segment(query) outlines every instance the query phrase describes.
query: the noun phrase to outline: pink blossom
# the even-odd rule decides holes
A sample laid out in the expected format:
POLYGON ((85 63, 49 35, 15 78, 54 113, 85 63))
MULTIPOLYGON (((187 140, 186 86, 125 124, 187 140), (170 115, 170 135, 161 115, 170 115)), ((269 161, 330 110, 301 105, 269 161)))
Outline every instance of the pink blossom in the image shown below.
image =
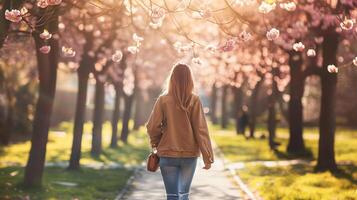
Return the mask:
POLYGON ((62 3, 62 0, 38 0, 37 2, 37 6, 41 8, 45 8, 49 6, 53 6, 58 5, 62 3))
POLYGON ((46 46, 43 46, 39 49, 41 53, 42 52, 44 54, 48 54, 50 52, 51 48, 52 47, 48 45, 44 45, 46 46))
POLYGON ((297 42, 299 43, 294 43, 293 45, 293 49, 298 52, 300 51, 300 52, 304 50, 305 49, 305 45, 301 42, 297 42))
POLYGON ((112 61, 115 62, 120 62, 122 60, 123 56, 122 52, 119 50, 117 50, 112 56, 112 61))
POLYGON ((58 5, 62 3, 62 0, 47 0, 48 5, 58 5))
POLYGON ((76 53, 71 47, 67 47, 63 46, 62 48, 62 52, 65 57, 73 57, 77 54, 76 53))
POLYGON ((243 42, 250 41, 252 39, 252 35, 248 32, 246 31, 244 31, 239 34, 239 39, 243 41, 243 42))
POLYGON ((280 7, 285 10, 290 11, 294 11, 296 10, 296 6, 295 2, 287 2, 285 3, 280 3, 280 7))
POLYGON ((37 5, 38 7, 43 8, 47 8, 49 5, 47 0, 38 0, 37 5))
POLYGON ((271 4, 264 1, 263 1, 260 5, 258 9, 259 12, 265 14, 266 14, 270 12, 276 8, 276 4, 274 3, 271 4))
POLYGON ((280 31, 278 29, 274 28, 273 28, 269 30, 266 34, 267 39, 271 41, 277 39, 279 37, 280 33, 280 31))
POLYGON ((345 19, 344 21, 340 23, 340 27, 344 30, 350 30, 352 29, 354 25, 354 21, 351 19, 345 19))
POLYGON ((331 73, 338 73, 338 69, 335 65, 331 64, 333 65, 328 65, 327 68, 328 72, 331 73))
POLYGON ((64 30, 65 28, 66 27, 64 23, 60 23, 59 22, 58 27, 60 30, 64 30))
POLYGON ((353 59, 352 63, 353 61, 354 66, 356 66, 357 68, 357 56, 353 59))
POLYGON ((43 29, 45 30, 40 34, 40 38, 44 40, 47 40, 51 38, 52 36, 53 35, 49 33, 47 29, 43 29))
POLYGON ((316 55, 316 51, 313 49, 308 49, 307 54, 308 57, 315 57, 316 55))
POLYGON ((12 9, 11 11, 7 10, 5 12, 5 18, 10 21, 16 23, 20 22, 22 19, 21 13, 20 11, 16 9, 12 9))
POLYGON ((236 42, 233 38, 229 38, 231 39, 228 39, 222 47, 220 47, 220 50, 225 52, 232 51, 235 47, 236 42))

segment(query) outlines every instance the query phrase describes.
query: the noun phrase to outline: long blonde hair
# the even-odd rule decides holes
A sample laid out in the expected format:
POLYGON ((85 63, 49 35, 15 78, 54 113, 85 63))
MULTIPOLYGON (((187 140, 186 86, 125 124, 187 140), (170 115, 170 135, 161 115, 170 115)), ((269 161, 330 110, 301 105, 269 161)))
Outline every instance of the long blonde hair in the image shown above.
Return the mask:
POLYGON ((164 89, 163 94, 168 94, 173 96, 175 100, 176 105, 185 111, 187 111, 189 105, 192 97, 192 95, 194 88, 194 83, 191 70, 189 66, 185 64, 181 63, 177 63, 173 67, 169 76, 166 82, 166 85, 164 89))

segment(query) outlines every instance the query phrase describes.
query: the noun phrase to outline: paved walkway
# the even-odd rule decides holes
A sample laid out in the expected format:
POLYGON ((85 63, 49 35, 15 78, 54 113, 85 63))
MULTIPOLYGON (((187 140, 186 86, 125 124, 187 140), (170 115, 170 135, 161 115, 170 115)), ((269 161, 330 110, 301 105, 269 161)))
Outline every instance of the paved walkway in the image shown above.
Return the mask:
MULTIPOLYGON (((207 171, 202 169, 203 165, 202 159, 200 158, 192 184, 191 191, 190 200, 238 200, 242 199, 241 192, 237 185, 233 181, 233 179, 228 177, 228 171, 224 170, 223 162, 220 158, 216 156, 215 162, 211 169, 207 171)), ((161 175, 159 171, 154 173, 148 172, 144 169, 139 171, 128 191, 121 200, 143 200, 147 199, 154 200, 165 200, 165 191, 161 175)))

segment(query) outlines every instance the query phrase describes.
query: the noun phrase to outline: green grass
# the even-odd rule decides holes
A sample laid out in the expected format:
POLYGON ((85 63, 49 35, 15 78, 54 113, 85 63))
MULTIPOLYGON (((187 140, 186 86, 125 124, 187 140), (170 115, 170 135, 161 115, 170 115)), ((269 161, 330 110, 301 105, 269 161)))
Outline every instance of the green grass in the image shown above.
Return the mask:
MULTIPOLYGON (((273 167, 268 167, 261 164, 248 163, 251 161, 273 161, 299 158, 297 156, 286 153, 288 130, 280 127, 277 132, 278 141, 282 143, 277 152, 271 151, 268 146, 268 141, 265 139, 246 139, 240 135, 236 135, 234 130, 221 130, 216 126, 211 126, 212 134, 214 139, 223 152, 228 161, 235 162, 247 162, 244 168, 237 170, 237 172, 242 179, 253 191, 257 191, 259 195, 265 199, 269 199, 276 200, 280 199, 285 200, 293 200, 297 199, 316 200, 324 199, 343 200, 357 199, 357 131, 353 130, 339 128, 336 134, 336 142, 335 146, 336 156, 340 171, 335 173, 328 172, 320 173, 315 173, 313 169, 316 162, 318 142, 318 130, 314 128, 305 129, 305 143, 308 150, 303 159, 311 160, 310 164, 273 167)), ((259 135, 266 132, 263 128, 259 128, 257 132, 259 135)))
MULTIPOLYGON (((111 137, 111 127, 109 123, 105 123, 103 127, 103 152, 97 159, 90 156, 91 142, 91 136, 92 124, 88 123, 84 127, 84 133, 82 143, 82 153, 81 164, 106 163, 116 162, 128 165, 135 165, 141 163, 148 151, 149 144, 148 143, 148 139, 143 129, 131 133, 129 136, 127 145, 126 145, 118 141, 118 148, 116 149, 109 148, 109 145, 111 137)), ((72 123, 62 123, 59 127, 51 130, 49 135, 49 139, 47 147, 46 160, 48 162, 61 162, 69 160, 72 142, 72 123), (57 131, 65 132, 66 135, 56 134, 57 131)), ((0 147, 0 167, 5 167, 10 165, 8 164, 24 166, 26 163, 28 154, 30 147, 30 141, 14 144, 7 147, 0 147)))
MULTIPOLYGON (((118 143, 118 148, 109 148, 111 132, 111 128, 109 123, 105 123, 103 127, 103 153, 98 157, 91 157, 90 153, 91 143, 91 132, 92 124, 86 123, 84 129, 84 133, 82 147, 82 153, 81 164, 84 165, 117 163, 125 167, 121 168, 111 169, 95 169, 84 167, 79 171, 69 171, 62 167, 46 167, 45 169, 42 188, 32 189, 27 189, 22 187, 23 173, 23 167, 26 163, 30 146, 30 141, 13 144, 7 147, 0 147, 0 199, 20 199, 28 195, 32 199, 109 199, 113 199, 124 185, 133 172, 131 168, 127 167, 138 165, 144 160, 148 153, 149 149, 148 139, 143 128, 138 131, 134 131, 129 135, 128 144, 118 143), (57 181, 73 182, 79 185, 73 187, 65 186, 56 184, 57 181)), ((47 147, 46 162, 56 163, 57 162, 68 162, 70 154, 72 139, 72 123, 62 123, 59 127, 51 130, 47 147), (58 131, 63 132, 58 135, 58 131)))
POLYGON ((49 167, 45 169, 42 188, 30 189, 23 188, 21 184, 23 176, 23 167, 6 167, 0 169, 0 199, 22 199, 28 195, 31 199, 59 199, 64 200, 77 198, 83 200, 88 199, 114 199, 114 198, 125 184, 127 180, 132 174, 132 170, 122 169, 112 169, 98 170, 87 168, 83 168, 79 171, 69 171, 62 168, 54 167, 49 167), (72 187, 57 184, 58 181, 74 183, 79 185, 72 187))
MULTIPOLYGON (((269 148, 267 139, 258 139, 262 134, 267 135, 267 131, 262 128, 258 128, 257 133, 257 139, 247 139, 240 135, 236 135, 234 130, 230 129, 226 130, 222 130, 217 126, 211 126, 211 130, 214 132, 213 137, 220 147, 229 161, 235 162, 244 161, 258 161, 271 160, 292 159, 299 158, 299 155, 294 155, 286 153, 286 149, 288 142, 288 130, 285 128, 277 128, 277 139, 275 140, 282 144, 277 148, 277 152, 271 151, 269 148)), ((339 128, 336 133, 336 141, 335 146, 336 160, 342 162, 353 162, 357 163, 357 131, 349 129, 345 129, 339 128)), ((306 128, 304 131, 304 139, 307 151, 303 155, 305 159, 316 159, 318 147, 318 129, 314 128, 306 128)))
POLYGON ((238 173, 244 182, 248 183, 251 189, 258 191, 259 195, 268 200, 294 200, 298 199, 321 200, 321 199, 328 200, 348 200, 357 199, 357 188, 356 184, 357 176, 357 168, 354 166, 340 166, 342 172, 334 174, 329 172, 319 173, 313 173, 313 166, 305 165, 296 165, 285 167, 267 167, 259 165, 256 166, 252 166, 239 170, 238 173))

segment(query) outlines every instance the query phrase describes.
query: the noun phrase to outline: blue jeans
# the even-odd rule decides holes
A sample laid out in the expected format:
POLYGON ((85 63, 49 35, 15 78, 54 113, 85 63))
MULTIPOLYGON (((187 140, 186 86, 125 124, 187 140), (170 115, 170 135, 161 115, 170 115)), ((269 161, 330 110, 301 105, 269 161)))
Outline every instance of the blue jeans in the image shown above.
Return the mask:
POLYGON ((191 184, 195 170, 197 162, 197 157, 191 158, 178 158, 164 157, 160 157, 160 169, 163 179, 166 191, 167 196, 167 200, 189 200, 189 192, 191 184))

